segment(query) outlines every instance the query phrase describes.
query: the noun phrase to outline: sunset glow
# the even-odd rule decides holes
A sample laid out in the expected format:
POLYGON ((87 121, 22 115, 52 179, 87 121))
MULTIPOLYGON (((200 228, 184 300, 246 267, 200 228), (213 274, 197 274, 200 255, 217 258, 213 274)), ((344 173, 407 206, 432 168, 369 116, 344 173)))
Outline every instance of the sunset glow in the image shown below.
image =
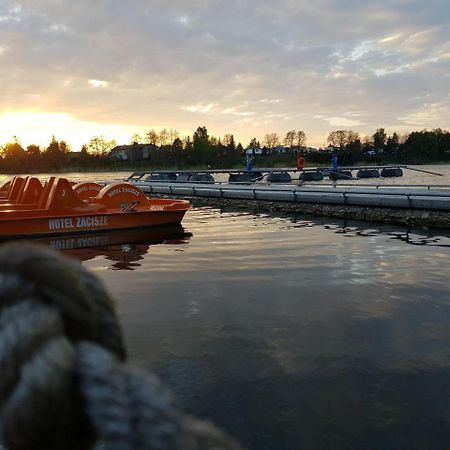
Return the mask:
POLYGON ((71 146, 74 151, 78 151, 84 143, 87 143, 95 135, 103 135, 120 142, 128 143, 132 134, 136 132, 145 132, 145 130, 134 127, 127 127, 111 124, 101 124, 93 122, 81 121, 66 113, 55 113, 32 111, 23 111, 19 112, 10 112, 0 115, 0 130, 2 130, 2 137, 3 141, 0 145, 15 136, 20 139, 23 144, 28 145, 32 143, 42 146, 47 146, 53 136, 60 140, 66 140, 71 146))

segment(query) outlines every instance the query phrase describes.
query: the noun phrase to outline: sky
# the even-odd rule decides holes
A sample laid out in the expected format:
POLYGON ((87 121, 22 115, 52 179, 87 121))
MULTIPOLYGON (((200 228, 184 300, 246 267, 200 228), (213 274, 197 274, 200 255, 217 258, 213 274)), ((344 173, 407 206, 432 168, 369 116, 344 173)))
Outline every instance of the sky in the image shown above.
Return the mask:
POLYGON ((175 128, 183 135, 192 135, 198 126, 206 126, 210 134, 219 137, 231 132, 245 147, 254 136, 262 141, 265 134, 275 132, 282 137, 290 130, 305 130, 308 146, 323 147, 330 130, 350 129, 371 136, 378 127, 402 134, 412 130, 450 127, 450 8, 447 0, 198 0, 26 0, 20 1, 0 0, 0 144, 17 135, 25 146, 31 143, 47 145, 53 135, 68 142, 75 152, 94 136, 102 135, 119 143, 129 143, 133 132, 144 136, 149 129, 175 128))

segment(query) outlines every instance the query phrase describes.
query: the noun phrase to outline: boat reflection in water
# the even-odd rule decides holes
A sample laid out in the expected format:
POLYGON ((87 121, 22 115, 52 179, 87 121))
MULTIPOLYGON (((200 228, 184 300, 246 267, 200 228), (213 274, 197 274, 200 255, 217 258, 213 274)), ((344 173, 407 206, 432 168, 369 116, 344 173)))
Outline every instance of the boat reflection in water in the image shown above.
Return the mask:
POLYGON ((59 251, 63 254, 83 261, 87 261, 99 256, 103 256, 113 263, 110 268, 117 270, 133 270, 141 266, 139 261, 143 260, 152 245, 162 244, 177 245, 186 244, 192 235, 179 224, 165 226, 92 233, 88 234, 68 235, 62 236, 31 239, 31 242, 44 244, 55 250, 59 251))

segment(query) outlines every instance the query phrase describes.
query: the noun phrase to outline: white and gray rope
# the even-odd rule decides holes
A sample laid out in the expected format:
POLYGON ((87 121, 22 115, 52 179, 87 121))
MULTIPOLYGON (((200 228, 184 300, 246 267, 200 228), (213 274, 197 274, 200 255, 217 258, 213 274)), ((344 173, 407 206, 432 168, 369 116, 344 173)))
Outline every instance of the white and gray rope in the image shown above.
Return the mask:
POLYGON ((0 445, 7 450, 80 450, 98 448, 106 450, 237 450, 241 448, 235 441, 212 425, 184 414, 175 405, 170 394, 155 377, 127 366, 123 340, 113 303, 100 281, 79 264, 45 248, 23 244, 7 244, 0 247, 0 445))

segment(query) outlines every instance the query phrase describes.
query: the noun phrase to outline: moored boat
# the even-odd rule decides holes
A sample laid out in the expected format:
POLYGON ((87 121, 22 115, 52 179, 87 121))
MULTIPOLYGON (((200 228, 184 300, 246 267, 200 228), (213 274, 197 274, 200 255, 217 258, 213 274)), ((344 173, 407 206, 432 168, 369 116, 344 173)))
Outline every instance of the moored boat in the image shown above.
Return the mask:
POLYGON ((180 223, 190 205, 188 201, 180 200, 147 198, 141 190, 130 183, 122 182, 111 184, 104 187, 99 191, 97 186, 92 185, 82 190, 85 200, 78 197, 76 193, 77 185, 73 187, 67 179, 51 177, 43 188, 36 202, 31 204, 9 203, 0 209, 0 237, 31 236, 76 233, 155 226, 167 224, 180 223), (85 192, 89 190, 93 195, 89 198, 85 192))
POLYGON ((385 177, 383 178, 390 177, 399 177, 403 176, 403 170, 400 168, 394 168, 388 167, 390 168, 383 168, 380 173, 381 177, 385 177))
POLYGON ((229 174, 229 183, 252 183, 263 179, 263 174, 259 171, 244 171, 246 172, 234 173, 229 174))
POLYGON ((358 170, 356 176, 358 178, 379 178, 380 176, 380 172, 376 169, 364 168, 358 170))
POLYGON ((270 171, 267 176, 266 179, 268 183, 289 183, 293 180, 292 179, 291 175, 286 171, 270 171))
POLYGON ((35 177, 30 177, 24 178, 20 177, 16 177, 11 181, 9 189, 6 192, 4 197, 0 201, 0 210, 17 209, 29 209, 37 206, 37 204, 44 188, 39 180, 35 177))
POLYGON ((322 171, 318 170, 314 172, 310 171, 306 172, 301 172, 299 176, 299 180, 304 181, 319 181, 323 180, 324 176, 322 171))
POLYGON ((349 170, 335 169, 331 170, 330 169, 329 178, 329 179, 334 180, 345 180, 352 179, 352 172, 349 170))

